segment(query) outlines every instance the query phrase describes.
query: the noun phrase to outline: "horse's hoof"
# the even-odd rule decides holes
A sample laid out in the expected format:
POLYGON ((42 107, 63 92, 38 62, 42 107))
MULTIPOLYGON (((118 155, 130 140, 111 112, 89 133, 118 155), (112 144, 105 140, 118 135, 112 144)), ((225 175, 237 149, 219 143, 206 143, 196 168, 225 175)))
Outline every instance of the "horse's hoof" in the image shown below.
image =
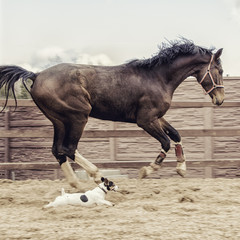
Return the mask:
POLYGON ((94 178, 94 182, 97 184, 100 184, 101 183, 101 179, 97 178, 94 178))
POLYGON ((96 184, 100 184, 102 182, 101 179, 102 176, 100 172, 98 170, 94 177, 94 181, 96 184))
POLYGON ((142 179, 146 177, 147 176, 146 171, 147 173, 146 168, 148 167, 142 167, 139 172, 139 179, 142 179))
POLYGON ((185 177, 186 173, 186 171, 185 170, 177 169, 176 168, 176 172, 182 177, 185 177))
POLYGON ((181 177, 185 177, 186 173, 186 162, 185 161, 183 162, 178 162, 177 164, 176 171, 181 177))
POLYGON ((144 178, 153 172, 155 170, 150 166, 147 167, 145 166, 141 168, 139 172, 139 178, 142 179, 144 178))

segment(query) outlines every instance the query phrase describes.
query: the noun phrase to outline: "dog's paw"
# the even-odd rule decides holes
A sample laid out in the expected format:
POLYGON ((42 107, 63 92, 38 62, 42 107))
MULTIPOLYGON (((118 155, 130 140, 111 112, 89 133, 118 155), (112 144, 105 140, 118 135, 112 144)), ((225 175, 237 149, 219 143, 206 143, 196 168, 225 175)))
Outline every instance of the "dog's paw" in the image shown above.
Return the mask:
POLYGON ((111 207, 115 205, 114 203, 107 201, 105 203, 106 205, 111 207))

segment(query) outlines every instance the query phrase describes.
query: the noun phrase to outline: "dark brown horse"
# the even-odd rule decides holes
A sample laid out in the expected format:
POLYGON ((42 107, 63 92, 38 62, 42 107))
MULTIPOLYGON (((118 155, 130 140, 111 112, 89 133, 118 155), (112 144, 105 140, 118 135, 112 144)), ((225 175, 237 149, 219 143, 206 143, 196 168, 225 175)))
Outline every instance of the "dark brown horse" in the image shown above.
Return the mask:
POLYGON ((0 66, 0 89, 5 85, 6 93, 6 105, 10 90, 14 93, 14 84, 21 78, 24 84, 27 79, 31 79, 33 83, 30 90, 30 94, 38 107, 53 124, 54 130, 54 137, 52 149, 53 154, 59 162, 71 186, 79 187, 79 184, 66 158, 74 160, 86 170, 97 181, 101 179, 97 167, 80 155, 77 150, 77 146, 89 117, 106 120, 135 123, 142 128, 161 143, 162 148, 156 160, 147 167, 141 169, 140 176, 144 177, 159 168, 167 153, 170 148, 170 137, 175 143, 177 162, 177 172, 183 176, 186 170, 185 159, 182 148, 180 135, 163 117, 170 107, 173 94, 176 88, 189 76, 194 76, 212 99, 213 104, 220 105, 224 102, 223 74, 220 58, 223 49, 219 49, 214 55, 213 49, 207 49, 194 45, 190 40, 181 40, 162 45, 158 54, 151 58, 143 60, 136 60, 117 66, 97 66, 73 64, 60 64, 49 68, 39 73, 30 72, 17 66, 0 66))

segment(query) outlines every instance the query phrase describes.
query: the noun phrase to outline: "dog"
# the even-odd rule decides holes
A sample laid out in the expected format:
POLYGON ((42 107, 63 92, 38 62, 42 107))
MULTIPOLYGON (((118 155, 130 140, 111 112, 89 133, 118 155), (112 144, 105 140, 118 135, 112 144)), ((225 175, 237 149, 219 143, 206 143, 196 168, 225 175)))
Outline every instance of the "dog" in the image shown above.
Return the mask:
POLYGON ((110 181, 106 178, 102 177, 101 179, 102 183, 101 183, 95 188, 84 193, 72 193, 74 194, 65 193, 64 189, 62 187, 61 196, 56 197, 56 199, 48 204, 44 206, 44 208, 55 207, 67 205, 73 205, 88 206, 86 207, 93 206, 94 204, 99 205, 106 205, 111 206, 115 205, 112 202, 105 200, 105 195, 106 195, 108 191, 116 191, 118 190, 118 186, 117 186, 111 181, 110 181))

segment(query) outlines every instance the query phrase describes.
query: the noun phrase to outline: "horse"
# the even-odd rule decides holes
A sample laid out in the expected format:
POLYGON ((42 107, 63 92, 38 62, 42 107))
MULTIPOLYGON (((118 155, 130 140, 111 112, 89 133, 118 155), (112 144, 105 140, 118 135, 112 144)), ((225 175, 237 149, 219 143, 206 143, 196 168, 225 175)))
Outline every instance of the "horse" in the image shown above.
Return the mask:
POLYGON ((81 185, 73 171, 67 158, 73 160, 86 170, 89 175, 93 177, 96 183, 100 182, 102 177, 97 167, 81 155, 77 149, 78 144, 89 117, 105 120, 134 123, 143 129, 161 144, 160 153, 154 161, 140 169, 139 177, 142 178, 159 169, 170 148, 170 139, 175 143, 176 165, 176 172, 183 177, 186 172, 186 158, 184 154, 180 135, 177 130, 166 121, 164 115, 170 107, 175 89, 189 76, 195 77, 197 81, 211 98, 214 105, 222 105, 224 98, 223 71, 220 58, 223 49, 206 48, 195 45, 192 41, 185 39, 179 39, 174 41, 170 41, 159 46, 159 52, 150 58, 132 60, 123 64, 114 66, 103 66, 62 63, 51 67, 39 72, 35 73, 14 65, 0 66, 0 89, 5 85, 6 99, 2 112, 6 107, 10 91, 12 91, 16 104, 17 102, 14 90, 14 85, 20 78, 31 95, 32 99, 45 116, 52 122, 54 130, 52 153, 59 163, 70 185, 81 189, 81 185), (25 84, 29 78, 33 82, 29 90, 25 84))

